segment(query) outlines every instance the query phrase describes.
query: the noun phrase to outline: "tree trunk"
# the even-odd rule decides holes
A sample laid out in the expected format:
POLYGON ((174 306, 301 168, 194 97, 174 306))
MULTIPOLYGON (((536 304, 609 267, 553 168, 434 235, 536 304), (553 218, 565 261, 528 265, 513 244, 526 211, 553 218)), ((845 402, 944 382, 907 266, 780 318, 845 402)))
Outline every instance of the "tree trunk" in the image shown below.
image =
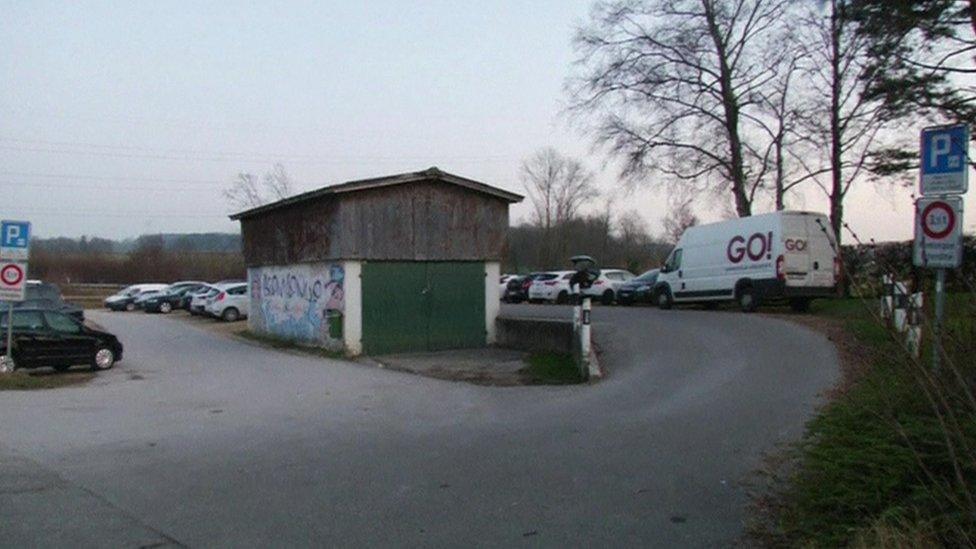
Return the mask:
POLYGON ((839 247, 842 239, 841 231, 843 227, 843 205, 844 195, 842 165, 842 147, 843 131, 840 118, 841 100, 841 49, 840 40, 842 29, 841 16, 838 12, 839 8, 839 0, 832 0, 831 7, 830 31, 831 35, 831 91, 830 122, 831 142, 830 161, 831 173, 830 210, 830 221, 839 247))
POLYGON ((725 119, 725 126, 729 143, 730 167, 730 175, 737 214, 741 217, 747 217, 751 215, 751 203, 746 188, 741 139, 738 132, 739 108, 732 84, 727 49, 721 31, 718 27, 715 12, 712 4, 713 0, 702 0, 710 35, 715 47, 719 63, 721 92, 725 119))

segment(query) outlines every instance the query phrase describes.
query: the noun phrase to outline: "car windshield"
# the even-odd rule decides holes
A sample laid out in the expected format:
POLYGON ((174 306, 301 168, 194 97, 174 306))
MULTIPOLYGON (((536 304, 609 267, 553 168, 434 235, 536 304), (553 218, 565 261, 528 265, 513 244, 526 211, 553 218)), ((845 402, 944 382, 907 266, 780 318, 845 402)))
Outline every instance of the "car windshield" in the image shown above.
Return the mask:
POLYGON ((644 282, 653 280, 658 274, 659 271, 656 269, 652 269, 642 274, 633 280, 636 281, 644 282))
POLYGON ((549 273, 545 274, 539 275, 533 280, 539 281, 543 281, 556 279, 559 275, 552 273, 549 273))

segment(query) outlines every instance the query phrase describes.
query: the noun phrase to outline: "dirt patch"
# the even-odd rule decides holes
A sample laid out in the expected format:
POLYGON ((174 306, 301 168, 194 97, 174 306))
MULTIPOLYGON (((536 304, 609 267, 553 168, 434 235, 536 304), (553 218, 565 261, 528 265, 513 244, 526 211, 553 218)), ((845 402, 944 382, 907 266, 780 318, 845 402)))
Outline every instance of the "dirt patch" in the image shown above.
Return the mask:
POLYGON ((8 374, 0 374, 0 391, 33 390, 51 389, 84 384, 94 379, 96 373, 88 371, 78 371, 58 372, 46 369, 41 369, 34 371, 21 370, 8 374))
POLYGON ((192 325, 199 328, 218 333, 231 336, 236 336, 242 331, 247 330, 247 323, 246 319, 234 322, 228 322, 207 316, 197 315, 192 315, 188 312, 183 310, 178 310, 165 315, 160 313, 147 313, 168 318, 174 318, 192 325))

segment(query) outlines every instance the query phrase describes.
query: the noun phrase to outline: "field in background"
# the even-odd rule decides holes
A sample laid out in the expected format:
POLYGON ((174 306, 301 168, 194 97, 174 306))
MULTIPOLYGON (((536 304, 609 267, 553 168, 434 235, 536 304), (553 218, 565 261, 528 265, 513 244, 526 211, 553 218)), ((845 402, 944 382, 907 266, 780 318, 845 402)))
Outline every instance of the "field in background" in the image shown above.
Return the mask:
POLYGON ((103 302, 105 298, 115 293, 124 287, 123 285, 111 284, 64 284, 60 286, 62 293, 65 300, 87 309, 95 309, 103 307, 103 302))

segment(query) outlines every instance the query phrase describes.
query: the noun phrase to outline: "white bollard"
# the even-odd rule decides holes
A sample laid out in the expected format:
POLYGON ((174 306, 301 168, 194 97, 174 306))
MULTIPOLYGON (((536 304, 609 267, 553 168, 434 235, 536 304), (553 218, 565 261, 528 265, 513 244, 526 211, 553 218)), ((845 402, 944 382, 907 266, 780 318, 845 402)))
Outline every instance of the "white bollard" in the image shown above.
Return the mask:
POLYGON ((905 332, 907 328, 907 313, 908 299, 907 286, 901 282, 893 284, 893 301, 893 318, 894 328, 899 332, 905 332))
POLYGON ((920 356, 921 349, 922 327, 923 293, 919 292, 909 296, 908 300, 907 319, 908 328, 906 331, 906 345, 916 358, 920 356))
POLYGON ((882 280, 882 296, 880 302, 880 314, 883 320, 890 320, 892 316, 892 303, 893 279, 891 275, 883 275, 882 280))
POLYGON ((591 350, 591 328, 590 324, 591 306, 591 298, 585 295, 582 302, 581 329, 580 333, 581 347, 581 355, 583 363, 585 367, 585 371, 588 371, 589 365, 589 358, 591 350))

